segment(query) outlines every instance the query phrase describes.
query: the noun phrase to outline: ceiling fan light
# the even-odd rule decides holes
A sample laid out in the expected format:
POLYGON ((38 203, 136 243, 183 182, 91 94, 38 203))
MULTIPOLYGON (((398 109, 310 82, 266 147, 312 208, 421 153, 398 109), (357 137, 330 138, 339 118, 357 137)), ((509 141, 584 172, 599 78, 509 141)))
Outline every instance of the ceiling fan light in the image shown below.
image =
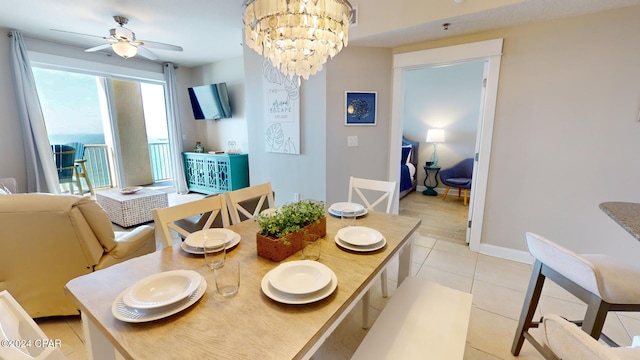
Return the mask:
POLYGON ((121 41, 114 43, 111 45, 114 52, 118 55, 126 59, 129 58, 134 57, 137 53, 137 47, 127 42, 124 42, 121 41))

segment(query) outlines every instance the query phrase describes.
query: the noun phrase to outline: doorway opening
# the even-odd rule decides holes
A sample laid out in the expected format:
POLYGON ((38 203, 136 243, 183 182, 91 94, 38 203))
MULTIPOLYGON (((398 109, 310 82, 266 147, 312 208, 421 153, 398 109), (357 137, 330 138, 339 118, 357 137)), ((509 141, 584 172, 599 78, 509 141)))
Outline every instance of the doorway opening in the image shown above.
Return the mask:
MULTIPOLYGON (((472 187, 469 208, 468 236, 469 246, 472 251, 479 251, 482 230, 492 137, 503 39, 496 39, 480 42, 419 51, 394 55, 392 113, 390 147, 389 151, 390 157, 388 173, 390 179, 398 181, 399 177, 398 170, 400 158, 402 132, 403 128, 402 123, 405 98, 404 89, 408 71, 419 68, 440 66, 477 60, 486 62, 486 79, 484 87, 482 109, 479 116, 472 187)), ((397 199, 394 208, 397 213, 399 203, 397 199)))
MULTIPOLYGON (((436 200, 442 202, 445 186, 436 175, 440 170, 448 168, 466 159, 474 157, 482 100, 486 60, 475 60, 442 66, 432 66, 407 70, 405 79, 404 100, 404 112, 402 122, 402 133, 404 137, 423 144, 419 149, 417 164, 417 196, 412 197, 412 201, 433 208, 436 200), (438 144, 438 163, 433 165, 430 161, 434 151, 434 143, 426 142, 427 132, 433 129, 441 129, 445 136, 444 142, 438 144), (438 184, 436 188, 425 192, 427 169, 431 172, 429 182, 431 186, 438 184), (432 196, 438 199, 425 199, 432 196), (420 200, 420 196, 427 197, 420 200)), ((446 210, 448 225, 441 235, 450 234, 449 240, 467 243, 466 227, 469 211, 462 198, 457 198, 453 188, 443 205, 446 210)), ((426 227, 433 227, 433 222, 420 214, 424 224, 420 227, 431 233, 426 227)), ((429 209, 425 209, 431 218, 435 214, 429 209)))

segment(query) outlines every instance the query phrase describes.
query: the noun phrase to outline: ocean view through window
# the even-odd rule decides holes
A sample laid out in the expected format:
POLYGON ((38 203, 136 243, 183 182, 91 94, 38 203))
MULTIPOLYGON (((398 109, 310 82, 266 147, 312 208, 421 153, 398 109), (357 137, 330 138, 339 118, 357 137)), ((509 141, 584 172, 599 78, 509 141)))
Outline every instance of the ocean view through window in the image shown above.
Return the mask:
MULTIPOLYGON (((87 161, 88 173, 94 188, 119 187, 118 172, 125 167, 117 164, 135 160, 127 156, 119 157, 114 144, 120 144, 117 134, 113 134, 114 126, 113 104, 118 100, 118 94, 112 99, 107 97, 114 95, 110 77, 41 67, 32 67, 50 144, 59 144, 82 143, 84 147, 84 157, 87 161)), ((147 143, 153 182, 171 180, 171 166, 170 162, 164 98, 164 87, 162 83, 149 83, 136 80, 132 81, 126 80, 139 88, 140 100, 138 106, 143 114, 142 119, 145 129, 136 139, 124 139, 130 142, 147 143)))

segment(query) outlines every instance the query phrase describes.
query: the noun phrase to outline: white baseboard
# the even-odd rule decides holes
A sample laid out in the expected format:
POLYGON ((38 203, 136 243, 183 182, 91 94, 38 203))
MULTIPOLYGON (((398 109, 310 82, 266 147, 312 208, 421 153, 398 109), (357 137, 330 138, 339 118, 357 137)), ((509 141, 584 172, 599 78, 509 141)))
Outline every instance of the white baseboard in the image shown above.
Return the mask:
POLYGON ((529 252, 525 251, 511 249, 488 244, 480 244, 479 252, 482 254, 523 263, 530 264, 534 263, 534 259, 529 252))
MULTIPOLYGON (((486 255, 527 264, 533 264, 534 259, 528 251, 524 251, 511 249, 493 245, 480 243, 479 253, 486 255)), ((416 191, 422 192, 422 191, 426 190, 426 187, 422 185, 417 185, 416 191)), ((439 194, 443 194, 445 189, 443 188, 435 188, 435 191, 439 194)))

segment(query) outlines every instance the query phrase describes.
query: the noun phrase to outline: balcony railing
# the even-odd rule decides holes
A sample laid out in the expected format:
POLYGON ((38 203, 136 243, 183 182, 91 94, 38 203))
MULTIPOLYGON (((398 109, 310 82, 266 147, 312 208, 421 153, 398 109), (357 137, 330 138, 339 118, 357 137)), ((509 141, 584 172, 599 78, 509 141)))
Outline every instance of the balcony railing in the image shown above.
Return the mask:
POLYGON ((170 158, 169 145, 167 142, 155 142, 153 143, 149 143, 149 149, 152 168, 154 182, 170 180, 171 178, 172 171, 170 158))
POLYGON ((114 183, 112 175, 113 173, 113 153, 107 145, 101 144, 95 145, 85 145, 84 157, 87 161, 86 165, 88 174, 94 188, 105 188, 112 187, 114 183))
MULTIPOLYGON (((112 187, 116 184, 113 175, 115 172, 113 150, 108 145, 100 144, 94 145, 85 145, 85 155, 87 171, 90 179, 94 188, 107 188, 112 187)), ((171 180, 171 164, 168 142, 155 142, 149 144, 149 150, 154 183, 155 182, 171 180)))

